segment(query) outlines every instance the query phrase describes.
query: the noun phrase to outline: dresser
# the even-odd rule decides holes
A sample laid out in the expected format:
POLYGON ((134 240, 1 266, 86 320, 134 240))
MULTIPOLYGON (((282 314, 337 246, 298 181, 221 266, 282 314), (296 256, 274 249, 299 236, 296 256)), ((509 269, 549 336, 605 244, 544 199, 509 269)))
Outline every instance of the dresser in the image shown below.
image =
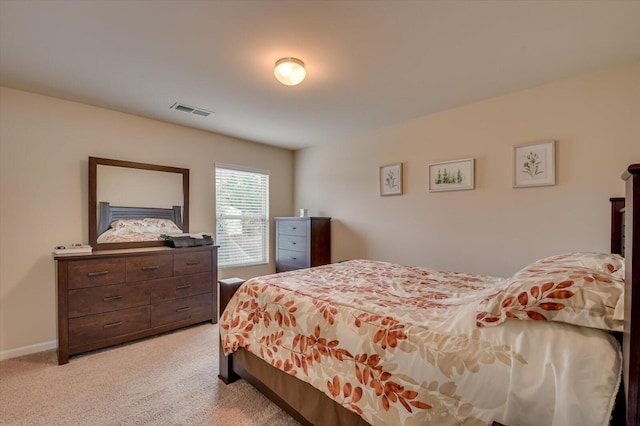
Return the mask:
POLYGON ((69 356, 149 336, 205 321, 217 322, 217 246, 198 247, 174 249, 167 247, 100 251, 85 255, 60 255, 55 257, 57 270, 58 364, 64 364, 69 361, 69 356))
POLYGON ((276 229, 276 272, 281 272, 323 265, 331 262, 331 217, 275 217, 276 229))

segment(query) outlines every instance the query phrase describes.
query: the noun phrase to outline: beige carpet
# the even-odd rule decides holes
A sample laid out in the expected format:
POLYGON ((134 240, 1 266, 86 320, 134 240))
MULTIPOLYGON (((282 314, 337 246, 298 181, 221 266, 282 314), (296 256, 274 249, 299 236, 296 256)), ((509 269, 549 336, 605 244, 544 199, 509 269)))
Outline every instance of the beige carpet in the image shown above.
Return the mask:
POLYGON ((58 367, 54 350, 0 362, 0 425, 263 425, 299 425, 294 420, 243 380, 230 385, 224 385, 218 378, 218 325, 205 324, 164 335, 74 357, 69 364, 58 367))

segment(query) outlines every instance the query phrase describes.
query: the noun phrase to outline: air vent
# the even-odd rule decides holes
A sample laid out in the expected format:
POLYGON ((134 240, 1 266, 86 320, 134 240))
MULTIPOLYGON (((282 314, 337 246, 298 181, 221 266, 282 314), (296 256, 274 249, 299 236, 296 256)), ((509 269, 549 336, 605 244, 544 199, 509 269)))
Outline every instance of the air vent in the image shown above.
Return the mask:
POLYGON ((204 117, 206 117, 214 113, 213 111, 209 111, 204 109, 190 106, 180 103, 175 102, 170 108, 171 109, 204 117))

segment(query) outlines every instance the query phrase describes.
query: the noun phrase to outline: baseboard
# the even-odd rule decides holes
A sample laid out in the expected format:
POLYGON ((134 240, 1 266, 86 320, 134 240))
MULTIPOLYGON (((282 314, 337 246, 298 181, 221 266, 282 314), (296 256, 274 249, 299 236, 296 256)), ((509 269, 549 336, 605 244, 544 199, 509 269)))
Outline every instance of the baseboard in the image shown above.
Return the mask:
POLYGON ((57 339, 52 341, 44 342, 36 344, 13 349, 2 351, 0 351, 0 361, 4 360, 18 357, 57 348, 57 339))

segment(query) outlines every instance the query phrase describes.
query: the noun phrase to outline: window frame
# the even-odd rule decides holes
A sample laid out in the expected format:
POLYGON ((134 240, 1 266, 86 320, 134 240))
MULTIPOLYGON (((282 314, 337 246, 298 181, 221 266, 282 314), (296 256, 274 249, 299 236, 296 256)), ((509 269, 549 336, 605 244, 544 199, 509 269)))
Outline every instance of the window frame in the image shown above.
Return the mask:
POLYGON ((242 166, 220 163, 215 163, 215 207, 216 229, 216 243, 220 246, 218 252, 218 269, 226 269, 239 268, 263 265, 268 265, 270 261, 270 173, 268 170, 258 169, 242 166), (218 214, 218 168, 230 172, 248 173, 260 176, 267 179, 264 185, 264 193, 260 194, 264 205, 264 215, 257 214, 245 215, 230 215, 218 214), (262 228, 262 259, 252 261, 229 263, 225 263, 225 257, 220 255, 224 248, 223 248, 218 237, 218 233, 221 220, 232 220, 236 218, 242 221, 247 219, 260 220, 264 220, 264 225, 262 228))

